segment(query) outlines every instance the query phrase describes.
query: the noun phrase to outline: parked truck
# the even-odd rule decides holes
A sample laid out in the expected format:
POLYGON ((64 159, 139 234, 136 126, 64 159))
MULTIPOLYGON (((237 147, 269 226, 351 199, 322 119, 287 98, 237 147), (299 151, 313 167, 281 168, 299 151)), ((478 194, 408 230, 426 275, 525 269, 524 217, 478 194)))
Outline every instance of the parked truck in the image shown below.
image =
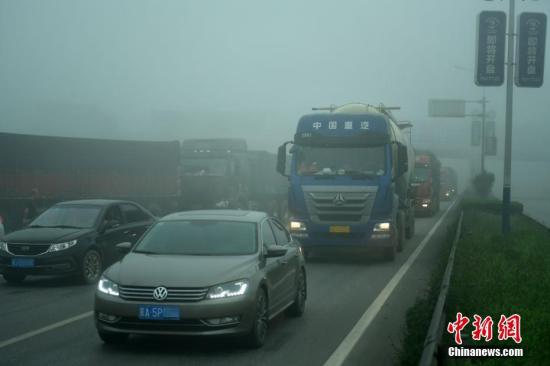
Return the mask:
POLYGON ((414 188, 415 202, 415 211, 417 215, 425 215, 432 216, 440 210, 440 175, 441 163, 433 152, 429 151, 420 150, 416 152, 416 158, 414 170, 414 176, 412 184, 414 188))
POLYGON ((22 217, 25 206, 32 191, 40 211, 59 201, 92 198, 111 198, 137 201, 158 214, 171 211, 178 207, 180 194, 179 169, 179 141, 167 142, 135 141, 59 137, 0 133, 0 214, 7 232, 16 229, 22 225, 22 217))
POLYGON ((277 169, 279 173, 288 177, 290 184, 288 195, 289 225, 292 235, 300 240, 307 255, 313 251, 334 250, 354 253, 381 250, 388 259, 393 260, 397 251, 402 250, 405 239, 414 236, 414 216, 412 191, 410 187, 411 171, 414 165, 414 151, 389 110, 382 106, 376 107, 364 104, 354 103, 330 109, 326 112, 305 115, 299 120, 294 139, 279 147, 277 169), (293 145, 290 149, 290 164, 287 164, 287 145, 293 145))
POLYGON ((251 209, 263 211, 279 216, 286 211, 286 195, 288 183, 275 173, 276 155, 265 151, 249 151, 245 139, 192 139, 182 141, 182 203, 184 209, 200 209, 223 208, 251 209))
POLYGON ((458 180, 456 172, 453 168, 449 167, 442 167, 440 174, 440 200, 447 201, 453 200, 457 193, 458 189, 458 180))

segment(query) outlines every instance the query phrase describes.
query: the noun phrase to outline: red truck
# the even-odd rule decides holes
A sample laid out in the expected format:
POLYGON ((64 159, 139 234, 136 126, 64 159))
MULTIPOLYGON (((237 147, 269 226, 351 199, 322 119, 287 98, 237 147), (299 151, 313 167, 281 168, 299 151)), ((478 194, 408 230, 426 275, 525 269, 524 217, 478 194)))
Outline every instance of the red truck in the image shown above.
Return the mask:
POLYGON ((412 185, 415 191, 415 213, 418 215, 425 215, 432 216, 439 211, 440 205, 440 175, 441 163, 433 153, 429 151, 416 151, 415 167, 413 176, 412 185))
POLYGON ((157 214, 175 210, 179 206, 180 188, 180 147, 178 141, 164 142, 116 140, 58 137, 0 133, 0 214, 7 232, 21 227, 23 212, 31 194, 34 190, 39 210, 44 209, 57 202, 74 199, 107 198, 137 201, 157 214))

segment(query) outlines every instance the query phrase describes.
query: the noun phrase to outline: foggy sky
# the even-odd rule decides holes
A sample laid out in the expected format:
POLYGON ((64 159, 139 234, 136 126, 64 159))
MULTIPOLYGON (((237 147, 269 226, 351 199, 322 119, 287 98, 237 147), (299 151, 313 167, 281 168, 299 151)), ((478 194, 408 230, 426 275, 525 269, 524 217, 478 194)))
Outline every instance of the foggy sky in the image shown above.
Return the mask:
MULTIPOLYGON (((20 1, 0 0, 0 131, 52 135, 167 140, 203 137, 245 136, 251 148, 273 150, 281 143, 292 138, 297 120, 313 107, 350 102, 382 103, 401 106, 396 117, 414 122, 413 142, 421 147, 445 143, 469 149, 470 119, 434 119, 427 116, 428 98, 480 99, 483 91, 473 83, 476 17, 481 9, 507 10, 507 1, 486 2, 481 0, 299 1, 218 0, 172 1, 105 0, 99 1, 51 0, 20 1)), ((514 152, 529 159, 536 155, 550 161, 546 147, 550 131, 550 58, 546 56, 546 82, 541 89, 515 89, 514 120, 514 152)), ((490 108, 496 112, 500 155, 502 151, 505 86, 485 89, 490 108)), ((517 2, 517 11, 550 11, 550 1, 517 2)), ((470 111, 480 108, 472 104, 470 111)))

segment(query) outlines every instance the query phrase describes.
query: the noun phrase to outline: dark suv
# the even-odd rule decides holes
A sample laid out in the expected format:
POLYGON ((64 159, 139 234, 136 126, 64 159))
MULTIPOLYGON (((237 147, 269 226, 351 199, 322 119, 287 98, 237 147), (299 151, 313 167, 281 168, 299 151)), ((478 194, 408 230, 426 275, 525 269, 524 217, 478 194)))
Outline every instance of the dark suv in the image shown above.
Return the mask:
POLYGON ((116 244, 123 242, 135 243, 152 223, 157 219, 141 206, 133 202, 113 200, 80 200, 59 203, 49 208, 23 229, 7 234, 0 243, 0 271, 7 282, 22 282, 27 275, 77 275, 83 283, 93 283, 98 280, 104 268, 121 258, 122 254, 115 248, 116 244))

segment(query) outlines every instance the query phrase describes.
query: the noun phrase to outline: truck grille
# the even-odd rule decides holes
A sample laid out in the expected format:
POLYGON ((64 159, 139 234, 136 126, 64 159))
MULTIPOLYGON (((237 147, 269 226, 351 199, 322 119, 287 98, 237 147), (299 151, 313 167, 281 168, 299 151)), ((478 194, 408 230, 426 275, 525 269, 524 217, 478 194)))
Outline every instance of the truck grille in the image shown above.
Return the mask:
POLYGON ((307 210, 312 221, 318 223, 366 223, 369 219, 378 187, 374 186, 303 186, 307 210))
POLYGON ((47 252, 51 244, 22 244, 8 243, 8 250, 11 254, 16 255, 39 255, 43 254, 47 252))
MULTIPOLYGON (((205 298, 208 288, 167 288, 168 295, 163 302, 196 302, 205 298)), ((156 287, 143 287, 119 286, 120 298, 131 301, 156 301, 153 296, 153 292, 156 287)))

